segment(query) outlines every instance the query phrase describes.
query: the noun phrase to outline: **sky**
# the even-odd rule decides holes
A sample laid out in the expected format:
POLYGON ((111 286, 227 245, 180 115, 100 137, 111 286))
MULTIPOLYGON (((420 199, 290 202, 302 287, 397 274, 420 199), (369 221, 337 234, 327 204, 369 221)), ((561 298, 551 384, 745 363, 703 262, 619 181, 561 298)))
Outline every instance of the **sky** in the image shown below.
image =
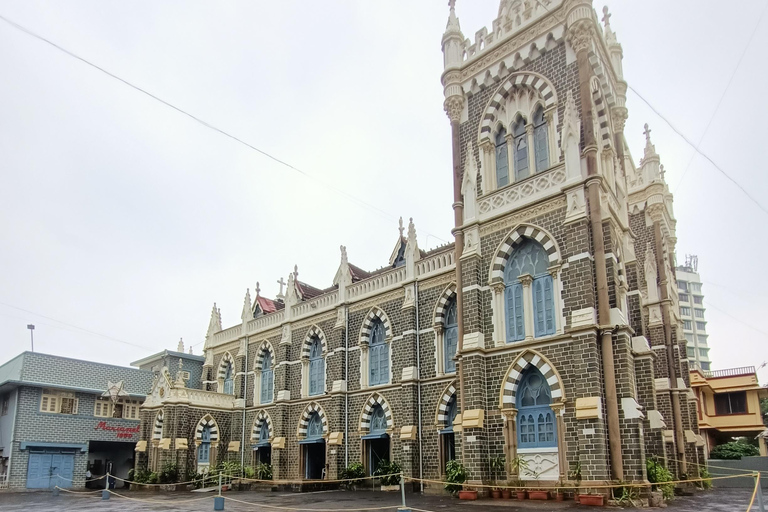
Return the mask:
MULTIPOLYGON (((398 235, 398 217, 413 217, 421 249, 432 248, 452 239, 451 127, 443 110, 441 38, 449 12, 445 0, 372 2, 339 0, 331 2, 71 1, 0 0, 0 14, 162 99, 293 167, 287 167, 0 21, 0 364, 31 346, 27 324, 35 324, 35 351, 124 365, 163 349, 175 349, 180 337, 200 355, 213 302, 220 306, 225 327, 239 323, 246 287, 271 297, 296 264, 300 280, 321 288, 331 285, 344 244, 352 263, 369 270, 385 266, 398 235)), ((610 2, 611 25, 624 49, 624 74, 629 84, 768 210, 766 164, 759 152, 768 139, 768 104, 761 93, 768 76, 768 17, 762 17, 765 1, 748 0, 731 10, 712 0, 610 2)), ((768 360, 768 327, 761 320, 768 310, 768 276, 760 265, 768 250, 768 216, 630 90, 625 134, 635 163, 642 157, 644 123, 648 123, 675 199, 678 263, 689 253, 699 256, 713 369, 758 365, 768 360)), ((458 1, 457 13, 467 38, 496 18, 499 0, 458 1)), ((759 371, 760 383, 768 385, 768 366, 759 371)))

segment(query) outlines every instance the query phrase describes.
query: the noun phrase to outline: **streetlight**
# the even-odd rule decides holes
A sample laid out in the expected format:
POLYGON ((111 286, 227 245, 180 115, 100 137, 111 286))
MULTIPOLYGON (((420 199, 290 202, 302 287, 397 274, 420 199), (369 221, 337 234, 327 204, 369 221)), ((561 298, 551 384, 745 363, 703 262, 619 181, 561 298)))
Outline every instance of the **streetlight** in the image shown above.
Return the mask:
POLYGON ((35 328, 35 325, 33 324, 28 324, 26 328, 30 330, 31 342, 31 349, 33 353, 34 351, 34 341, 33 332, 35 328))

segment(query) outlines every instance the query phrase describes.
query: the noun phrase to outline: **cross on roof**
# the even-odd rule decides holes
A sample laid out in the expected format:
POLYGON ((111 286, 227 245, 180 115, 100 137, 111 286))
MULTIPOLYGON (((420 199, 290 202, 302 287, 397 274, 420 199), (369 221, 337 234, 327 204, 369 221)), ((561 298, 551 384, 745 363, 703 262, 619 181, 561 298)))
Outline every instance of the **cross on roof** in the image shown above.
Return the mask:
POLYGON ((650 131, 649 126, 646 122, 644 125, 644 132, 643 132, 646 138, 646 141, 650 141, 650 137, 651 129, 650 131))
POLYGON ((603 16, 602 20, 606 27, 610 27, 610 18, 612 15, 610 14, 607 6, 604 6, 602 10, 604 16, 603 16))
POLYGON ((287 284, 282 277, 276 282, 280 285, 280 289, 279 294, 281 297, 283 294, 283 287, 287 284))
POLYGON ((448 3, 449 6, 451 10, 455 9, 455 0, 449 0, 448 3))

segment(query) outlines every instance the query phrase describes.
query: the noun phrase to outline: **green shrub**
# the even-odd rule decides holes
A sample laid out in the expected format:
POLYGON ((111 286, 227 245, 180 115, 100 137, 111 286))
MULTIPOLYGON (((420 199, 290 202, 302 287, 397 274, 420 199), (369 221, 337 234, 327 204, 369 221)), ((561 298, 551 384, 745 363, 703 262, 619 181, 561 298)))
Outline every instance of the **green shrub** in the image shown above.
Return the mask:
POLYGON ((153 484, 157 484, 159 481, 159 475, 155 472, 151 472, 147 475, 146 482, 144 483, 153 484))
POLYGON ((382 460, 379 463, 374 473, 375 476, 381 476, 381 485, 398 485, 400 481, 400 474, 402 470, 398 462, 382 460))
POLYGON ((646 462, 647 473, 649 482, 661 485, 655 485, 651 487, 654 489, 660 489, 665 500, 671 500, 674 496, 675 485, 670 483, 664 483, 674 481, 672 473, 657 459, 654 457, 649 457, 646 462))
POLYGON ((346 480, 351 480, 346 484, 350 486, 362 484, 363 480, 362 479, 366 476, 364 466, 360 463, 353 463, 342 470, 341 475, 341 479, 346 480))
POLYGON ((703 489, 710 489, 712 486, 711 474, 708 471, 706 467, 701 466, 699 470, 699 478, 704 479, 696 483, 697 486, 703 489))
POLYGON ((759 456, 760 454, 758 448, 745 442, 735 441, 719 445, 712 449, 710 453, 710 459, 740 460, 743 456, 759 456))
POLYGON ((168 484, 175 483, 179 481, 179 475, 178 466, 173 463, 166 463, 159 474, 159 482, 163 484, 168 484))
POLYGON ((218 472, 230 476, 242 476, 243 470, 239 462, 235 461, 222 461, 218 467, 218 472))
POLYGON ((467 480, 468 476, 467 470, 461 462, 457 460, 451 460, 446 465, 446 478, 447 482, 445 486, 445 489, 452 493, 456 493, 462 489, 462 484, 467 480))
POLYGON ((256 478, 260 480, 273 480, 273 469, 271 465, 264 463, 260 463, 252 470, 256 478))

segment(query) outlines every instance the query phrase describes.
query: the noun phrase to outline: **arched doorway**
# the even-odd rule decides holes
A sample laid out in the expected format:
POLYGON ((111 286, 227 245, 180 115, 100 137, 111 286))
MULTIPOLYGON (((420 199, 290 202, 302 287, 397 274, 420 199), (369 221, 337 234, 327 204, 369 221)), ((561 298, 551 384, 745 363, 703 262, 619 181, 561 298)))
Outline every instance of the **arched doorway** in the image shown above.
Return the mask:
POLYGON ((362 436, 363 444, 363 452, 365 456, 364 463, 368 475, 373 475, 381 462, 390 460, 390 438, 387 432, 387 421, 386 414, 381 404, 376 403, 371 410, 369 433, 362 436))
POLYGON ((326 443, 323 437, 323 424, 320 415, 317 411, 313 411, 309 415, 307 423, 307 431, 306 438, 299 441, 301 449, 301 456, 303 477, 307 480, 316 480, 325 478, 326 454, 326 443))
POLYGON ((456 395, 454 394, 449 401, 445 411, 445 420, 444 427, 439 430, 439 443, 441 466, 441 473, 445 471, 445 465, 450 461, 456 459, 456 449, 455 436, 453 424, 457 414, 457 404, 456 395))
POLYGON ((269 429, 266 421, 262 422, 259 432, 258 442, 253 446, 254 450, 254 455, 253 459, 255 464, 271 464, 271 445, 269 439, 269 429))

